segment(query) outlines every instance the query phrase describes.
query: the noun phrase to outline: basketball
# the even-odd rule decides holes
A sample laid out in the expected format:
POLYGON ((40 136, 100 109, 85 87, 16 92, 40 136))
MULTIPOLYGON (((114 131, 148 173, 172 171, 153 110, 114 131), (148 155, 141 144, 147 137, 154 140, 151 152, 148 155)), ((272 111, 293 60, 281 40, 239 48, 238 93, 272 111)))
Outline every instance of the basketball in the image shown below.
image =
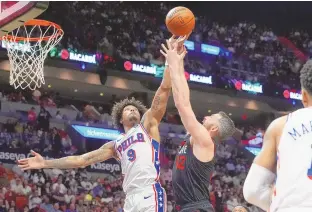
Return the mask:
POLYGON ((191 33, 195 26, 195 19, 194 15, 191 10, 187 9, 189 8, 179 6, 174 8, 169 11, 166 17, 166 25, 168 29, 173 35, 180 36, 189 35, 187 34, 191 33))

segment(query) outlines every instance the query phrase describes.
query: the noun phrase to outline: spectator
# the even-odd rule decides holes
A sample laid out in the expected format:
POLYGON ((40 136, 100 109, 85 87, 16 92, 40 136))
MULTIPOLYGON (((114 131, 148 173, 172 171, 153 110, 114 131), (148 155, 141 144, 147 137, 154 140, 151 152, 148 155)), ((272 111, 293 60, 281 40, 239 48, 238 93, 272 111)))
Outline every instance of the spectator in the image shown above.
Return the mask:
POLYGON ((64 197, 65 198, 65 202, 68 204, 75 201, 75 196, 73 195, 71 190, 69 188, 67 191, 67 195, 66 193, 64 197))
POLYGON ((64 194, 68 191, 67 190, 65 186, 62 182, 62 177, 60 176, 57 180, 57 182, 53 184, 52 188, 54 192, 57 191, 60 193, 66 195, 64 194))
POLYGON ((37 119, 37 115, 34 107, 30 107, 32 108, 28 111, 28 123, 32 125, 34 125, 37 119))
POLYGON ((65 185, 66 184, 70 187, 77 184, 77 183, 72 174, 69 174, 65 181, 65 185))
POLYGON ((78 203, 77 205, 76 203, 76 210, 80 212, 80 211, 84 211, 85 207, 83 204, 83 200, 79 200, 78 203))
POLYGON ((222 200, 223 202, 223 193, 221 189, 219 188, 215 191, 214 196, 215 196, 216 208, 215 208, 217 212, 222 211, 223 209, 222 200))
POLYGON ((56 186, 55 189, 53 189, 51 193, 52 195, 52 199, 56 202, 64 203, 65 201, 64 194, 60 192, 60 186, 56 186))
POLYGON ((29 197, 29 204, 28 202, 29 209, 32 209, 38 206, 40 206, 40 205, 42 202, 42 200, 39 195, 37 190, 36 190, 34 191, 33 191, 31 195, 29 197))
POLYGON ((50 120, 51 116, 50 113, 42 106, 41 105, 40 110, 38 117, 38 123, 39 129, 42 128, 46 133, 49 129, 50 120))
POLYGON ((16 178, 18 179, 13 179, 11 182, 11 190, 16 193, 19 194, 23 194, 23 189, 24 189, 20 178, 16 178))
POLYGON ((83 180, 81 182, 81 186, 87 191, 91 190, 93 188, 92 184, 88 181, 86 177, 83 177, 83 180))
POLYGON ((50 203, 50 198, 46 195, 44 195, 43 198, 43 202, 44 203, 40 204, 40 208, 43 209, 48 212, 53 211, 54 211, 53 205, 50 203))
POLYGON ((53 204, 53 209, 55 209, 51 211, 53 212, 62 212, 60 209, 59 211, 60 207, 60 206, 58 202, 57 202, 53 204))
POLYGON ((0 199, 0 212, 7 212, 6 206, 5 205, 3 199, 0 199))
POLYGON ((75 208, 75 204, 70 204, 69 209, 66 210, 66 212, 77 212, 77 210, 75 208))
POLYGON ((168 165, 166 166, 165 166, 163 171, 161 172, 161 176, 160 176, 163 181, 167 183, 172 182, 172 170, 171 168, 170 170, 168 165))
POLYGON ((30 195, 31 191, 31 187, 29 185, 27 180, 24 180, 23 183, 24 185, 23 186, 24 190, 23 188, 23 194, 26 196, 30 195))
POLYGON ((236 197, 231 196, 229 200, 226 202, 227 206, 227 208, 230 212, 231 211, 233 210, 235 206, 239 205, 239 204, 236 197))
POLYGON ((14 207, 10 207, 9 210, 9 212, 15 212, 16 210, 16 208, 14 207))
POLYGON ((231 160, 230 160, 226 163, 226 167, 230 174, 233 175, 235 172, 235 166, 233 161, 231 160))
POLYGON ((51 138, 50 140, 52 141, 52 148, 54 151, 55 155, 59 155, 61 151, 62 147, 61 138, 56 128, 55 127, 52 129, 51 138))
POLYGON ((10 119, 8 119, 6 125, 5 123, 4 127, 6 130, 6 132, 10 133, 14 133, 15 131, 15 123, 10 119))
MULTIPOLYGON (((3 167, 3 163, 1 161, 0 163, 0 179, 4 177, 6 177, 6 168, 3 167)), ((1 184, 1 180, 0 182, 1 184)))
POLYGON ((226 174, 222 177, 222 181, 226 183, 231 183, 232 181, 232 177, 228 174, 230 173, 224 173, 226 174))
POLYGON ((60 175, 63 175, 63 171, 59 169, 52 169, 52 171, 51 175, 52 179, 58 178, 60 175))

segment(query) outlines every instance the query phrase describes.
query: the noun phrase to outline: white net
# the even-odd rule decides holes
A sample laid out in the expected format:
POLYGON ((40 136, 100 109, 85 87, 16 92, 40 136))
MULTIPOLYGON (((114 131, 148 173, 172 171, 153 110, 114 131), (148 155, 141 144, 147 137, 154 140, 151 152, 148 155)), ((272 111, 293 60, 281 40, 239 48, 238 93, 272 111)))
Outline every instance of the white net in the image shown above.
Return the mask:
POLYGON ((15 89, 19 88, 24 89, 28 88, 34 90, 41 87, 45 83, 44 74, 44 62, 48 54, 53 47, 58 44, 61 39, 63 35, 63 31, 57 28, 53 25, 42 26, 42 25, 24 25, 9 33, 10 36, 6 36, 2 37, 3 46, 7 48, 10 65, 10 85, 14 86, 15 89), (17 37, 24 37, 21 42, 17 37))

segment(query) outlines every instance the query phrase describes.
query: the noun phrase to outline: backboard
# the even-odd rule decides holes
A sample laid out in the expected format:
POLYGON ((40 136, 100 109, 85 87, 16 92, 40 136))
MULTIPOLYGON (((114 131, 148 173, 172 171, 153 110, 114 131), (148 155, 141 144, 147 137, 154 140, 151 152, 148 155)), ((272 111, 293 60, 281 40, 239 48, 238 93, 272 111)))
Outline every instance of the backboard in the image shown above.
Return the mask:
POLYGON ((44 2, 32 1, 0 1, 0 36, 6 35, 8 33, 22 25, 27 21, 33 19, 38 16, 45 11, 48 7, 49 3, 48 1, 44 2))

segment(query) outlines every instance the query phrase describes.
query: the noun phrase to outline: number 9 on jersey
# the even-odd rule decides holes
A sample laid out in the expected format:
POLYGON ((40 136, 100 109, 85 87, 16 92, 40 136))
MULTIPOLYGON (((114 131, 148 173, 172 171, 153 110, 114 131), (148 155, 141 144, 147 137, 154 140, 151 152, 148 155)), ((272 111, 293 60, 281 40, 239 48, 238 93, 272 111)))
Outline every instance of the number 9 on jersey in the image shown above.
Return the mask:
POLYGON ((136 154, 135 150, 131 149, 129 149, 127 153, 128 159, 129 161, 133 162, 136 158, 136 154))

